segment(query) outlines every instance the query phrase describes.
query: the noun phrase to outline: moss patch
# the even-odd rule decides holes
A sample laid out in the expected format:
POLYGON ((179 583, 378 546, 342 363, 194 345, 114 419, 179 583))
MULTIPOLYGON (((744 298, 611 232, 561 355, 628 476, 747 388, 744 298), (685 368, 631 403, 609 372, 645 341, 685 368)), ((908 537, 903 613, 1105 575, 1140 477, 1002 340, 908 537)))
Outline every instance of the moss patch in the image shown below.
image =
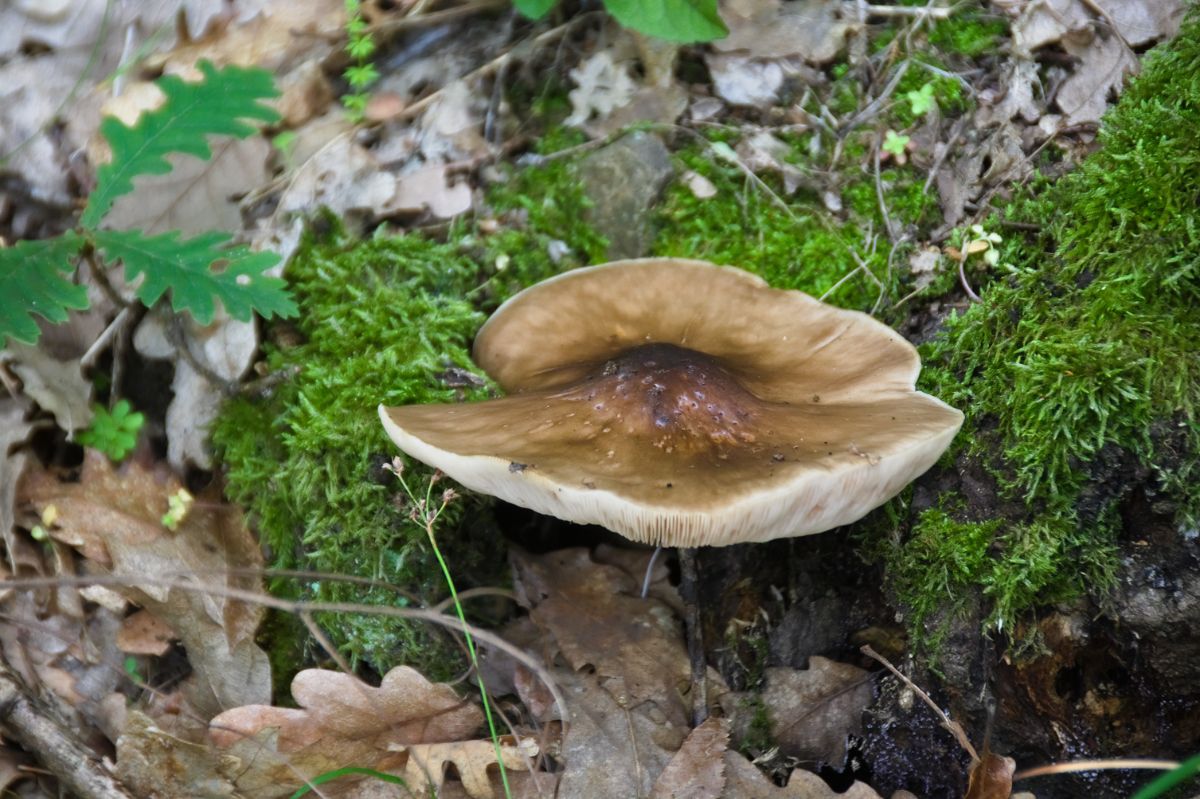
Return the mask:
MULTIPOLYGON (((820 198, 802 189, 792 197, 786 197, 778 180, 767 179, 768 189, 748 178, 739 166, 718 157, 713 148, 703 144, 690 146, 676 154, 681 167, 704 175, 717 189, 716 196, 700 200, 681 180, 669 187, 657 219, 659 234, 653 249, 656 255, 702 259, 741 267, 760 275, 776 288, 799 289, 843 307, 868 311, 898 297, 904 282, 900 271, 888 266, 890 244, 882 230, 883 223, 873 175, 854 173, 841 188, 841 198, 846 207, 841 217, 828 213, 820 198)), ((884 169, 880 177, 889 214, 898 225, 919 223, 936 205, 936 197, 922 193, 922 183, 908 168, 884 169)), ((793 142, 793 163, 802 170, 814 170, 798 140, 793 142)))
MULTIPOLYGON (((289 275, 302 309, 297 326, 304 340, 299 346, 271 351, 268 358, 273 369, 299 367, 300 372, 265 401, 237 399, 226 406, 212 436, 226 467, 229 496, 250 509, 275 567, 366 577, 397 585, 421 597, 438 596, 443 589, 431 560, 423 528, 408 519, 408 509, 399 504, 393 477, 380 469, 395 451, 381 429, 375 410, 378 403, 450 402, 462 392, 437 377, 449 368, 473 369, 467 348, 483 314, 464 299, 479 268, 450 247, 416 237, 384 238, 358 243, 336 233, 322 241, 310 240, 291 264, 289 275)), ((448 676, 453 662, 441 638, 417 625, 401 625, 380 617, 323 619, 326 630, 345 653, 382 669, 396 662, 418 663, 425 673, 448 676)), ((317 601, 351 601, 392 606, 405 600, 392 591, 315 578, 304 582, 302 595, 317 601)), ((451 514, 442 528, 451 531, 459 514, 451 514)), ((457 563, 465 572, 472 564, 457 563)))
POLYGON ((1136 490, 1147 490, 1159 512, 1173 514, 1180 529, 1195 528, 1200 512, 1200 429, 1195 415, 1200 395, 1200 214, 1195 187, 1200 186, 1200 26, 1194 16, 1174 42, 1149 54, 1143 71, 1102 124, 1101 150, 1070 175, 1008 209, 1010 218, 1045 226, 1034 237, 1006 244, 1005 259, 1016 271, 982 290, 983 301, 948 321, 944 334, 926 348, 922 387, 968 413, 961 439, 971 457, 981 459, 1009 493, 1024 499, 1028 512, 996 528, 932 509, 921 514, 910 537, 887 560, 902 599, 919 620, 951 592, 947 586, 979 585, 991 602, 989 627, 1011 629, 1018 616, 1036 605, 1091 589, 1100 597, 1116 578, 1120 502, 1136 490))
MULTIPOLYGON (((301 343, 267 347, 267 360, 272 370, 300 370, 265 399, 237 398, 226 405, 212 435, 226 472, 228 496, 248 508, 275 567, 372 579, 400 588, 366 587, 315 576, 298 582, 279 580, 272 590, 317 601, 391 605, 443 599, 447 591, 421 525, 412 522, 395 478, 381 468, 397 453, 378 421, 376 406, 484 398, 490 390, 465 384, 456 371, 475 372, 468 349, 487 312, 525 286, 592 260, 607 244, 581 221, 582 197, 564 161, 518 172, 491 192, 489 224, 455 226, 444 243, 417 234, 356 240, 325 219, 326 236, 310 235, 288 268, 301 313, 291 336, 301 343), (568 250, 556 259, 549 254, 551 241, 561 241, 568 250)), ((384 618, 341 615, 320 620, 341 652, 382 672, 399 662, 415 666, 432 679, 447 679, 459 670, 460 651, 441 632, 384 618)), ((439 543, 461 585, 503 582, 505 561, 486 499, 471 497, 454 504, 438 523, 439 543)), ((294 655, 296 629, 280 624, 270 647, 291 653, 293 670, 303 665, 294 655)), ((416 491, 429 482, 430 471, 415 463, 406 476, 416 491)))

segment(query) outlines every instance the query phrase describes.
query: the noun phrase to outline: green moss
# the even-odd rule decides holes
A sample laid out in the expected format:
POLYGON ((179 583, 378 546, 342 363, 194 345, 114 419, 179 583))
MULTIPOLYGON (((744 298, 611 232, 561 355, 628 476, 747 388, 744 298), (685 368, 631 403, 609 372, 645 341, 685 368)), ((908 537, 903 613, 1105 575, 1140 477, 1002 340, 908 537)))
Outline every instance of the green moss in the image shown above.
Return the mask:
MULTIPOLYGON (((843 220, 829 213, 817 196, 803 190, 786 199, 778 181, 767 178, 771 191, 748 179, 738 166, 717 160, 706 146, 688 148, 676 154, 683 168, 693 170, 710 179, 719 192, 713 198, 699 199, 680 181, 670 187, 657 215, 658 235, 653 249, 656 255, 695 258, 738 266, 761 275, 776 287, 802 290, 818 297, 830 292, 827 301, 845 307, 871 311, 883 291, 886 298, 895 299, 903 283, 899 270, 888 270, 888 244, 878 240, 872 247, 870 231, 880 231, 883 225, 873 175, 856 172, 841 193, 847 211, 843 220), (866 265, 860 269, 854 254, 866 265)), ((906 169, 886 170, 880 176, 892 221, 902 225, 914 223, 936 206, 936 198, 922 193, 920 181, 906 169)), ((797 142, 792 161, 802 169, 809 168, 797 142)))
MULTIPOLYGON (((548 161, 538 166, 510 172, 506 181, 493 186, 488 193, 488 205, 506 223, 499 233, 470 240, 479 257, 492 270, 487 284, 483 289, 482 307, 489 309, 516 291, 567 269, 605 260, 608 241, 586 222, 586 211, 591 205, 574 173, 574 162, 563 159, 548 161), (550 256, 557 242, 566 245, 567 251, 556 260, 550 256)), ((573 140, 573 133, 552 134, 554 148, 573 140)))
MULTIPOLYGON (((429 553, 423 529, 408 518, 408 509, 399 504, 394 478, 379 469, 395 452, 377 420, 376 405, 451 401, 461 392, 437 378, 449 367, 472 369, 467 347, 483 315, 463 298, 474 285, 478 267, 449 247, 417 237, 380 238, 358 244, 337 233, 322 241, 310 239, 289 266, 289 277, 302 310, 297 326, 305 342, 293 348, 268 353, 273 369, 298 367, 300 372, 265 401, 237 399, 227 405, 212 434, 227 473, 227 490, 231 498, 250 510, 275 566, 366 577, 402 586, 421 597, 439 596, 445 591, 429 553)), ((397 662, 417 663, 426 673, 447 676, 454 661, 440 637, 417 625, 399 625, 388 619, 355 616, 323 619, 327 633, 345 653, 382 669, 397 662)), ((315 578, 304 582, 299 594, 317 601, 353 601, 389 605, 398 601, 394 592, 315 578)), ((452 512, 440 528, 452 535, 457 514, 452 512)), ((475 564, 459 563, 466 572, 475 564)))
POLYGON ((921 514, 909 538, 887 558, 902 600, 918 621, 958 589, 980 586, 989 603, 987 625, 1010 630, 1019 616, 1038 605, 1091 590, 1100 598, 1115 581, 1121 500, 1147 480, 1159 511, 1172 512, 1181 531, 1195 528, 1200 512, 1200 429, 1196 415, 1200 391, 1200 209, 1195 200, 1200 179, 1200 25, 1194 16, 1173 43, 1150 53, 1142 74, 1103 121, 1100 150, 1073 173, 1011 207, 1011 218, 1045 225, 1037 235, 1004 243, 1004 258, 1016 271, 982 288, 983 301, 949 320, 943 335, 926 348, 922 387, 968 413, 961 438, 1010 494, 1025 499, 1026 511, 995 528, 959 521, 936 509, 921 514))
POLYGON ((969 6, 959 9, 946 19, 937 22, 929 36, 929 43, 934 47, 944 52, 958 54, 971 59, 995 50, 998 46, 998 40, 1009 31, 1006 22, 995 14, 989 13, 981 6, 969 6))
MULTIPOLYGON (((564 160, 513 173, 487 197, 499 230, 486 234, 466 222, 452 227, 446 243, 418 235, 378 236, 363 242, 344 235, 334 220, 324 219, 325 236, 309 235, 288 269, 299 306, 298 345, 267 348, 267 360, 273 370, 298 369, 294 378, 278 386, 268 398, 240 398, 227 403, 213 431, 213 440, 226 472, 228 496, 249 510, 274 567, 373 579, 400 588, 366 587, 315 576, 298 582, 277 580, 271 590, 318 601, 389 605, 442 599, 447 593, 422 527, 412 521, 394 477, 381 469, 396 453, 378 421, 376 406, 483 398, 488 389, 466 387, 446 376, 449 369, 475 370, 469 356, 470 343, 488 311, 523 287, 599 257, 608 244, 581 220, 585 201, 564 160), (556 260, 549 253, 556 240, 569 249, 556 260)), ((451 677, 459 668, 460 652, 442 632, 378 617, 341 615, 320 620, 343 654, 381 670, 406 662, 434 679, 451 677)), ((453 504, 438 524, 439 543, 462 585, 503 581, 504 561, 486 500, 470 497, 453 504)), ((299 669, 296 629, 280 624, 265 632, 281 665, 299 669)), ((430 471, 414 464, 407 477, 418 490, 430 479, 430 471)))

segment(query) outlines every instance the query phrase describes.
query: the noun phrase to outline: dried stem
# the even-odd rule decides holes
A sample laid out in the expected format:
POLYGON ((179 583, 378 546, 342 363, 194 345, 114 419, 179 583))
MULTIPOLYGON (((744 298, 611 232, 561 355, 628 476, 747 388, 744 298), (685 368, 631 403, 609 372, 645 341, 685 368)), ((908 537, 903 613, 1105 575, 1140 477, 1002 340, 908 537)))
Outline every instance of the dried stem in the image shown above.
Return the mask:
POLYGON ((869 645, 865 645, 859 650, 864 654, 876 660, 913 690, 935 714, 944 728, 951 733, 959 744, 969 755, 973 763, 980 762, 979 754, 971 743, 961 725, 951 720, 946 714, 924 691, 890 663, 887 659, 877 653, 869 645))

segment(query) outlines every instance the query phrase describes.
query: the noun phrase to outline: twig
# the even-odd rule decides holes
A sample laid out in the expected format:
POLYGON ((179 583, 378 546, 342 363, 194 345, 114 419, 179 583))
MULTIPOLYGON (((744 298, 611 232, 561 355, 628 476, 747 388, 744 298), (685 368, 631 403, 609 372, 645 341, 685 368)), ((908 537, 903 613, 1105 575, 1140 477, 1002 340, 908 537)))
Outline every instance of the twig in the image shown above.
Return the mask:
POLYGON ((965 124, 966 117, 960 117, 951 128, 950 134, 942 150, 936 157, 930 168, 926 181, 922 189, 922 194, 927 194, 936 178, 938 172, 960 138, 965 124))
POLYGON ((233 396, 238 393, 238 385, 235 381, 228 380, 218 374, 198 356, 192 352, 187 335, 183 328, 183 320, 182 316, 175 314, 168 315, 161 311, 159 312, 163 316, 164 328, 168 340, 176 350, 191 367, 209 382, 220 389, 227 396, 233 396))
POLYGON ((959 744, 969 755, 973 763, 980 762, 980 757, 960 724, 951 720, 945 713, 923 690, 897 669, 885 658, 877 653, 869 645, 865 645, 859 650, 864 654, 879 662, 919 696, 936 715, 944 728, 951 733, 959 744))
POLYGON ((849 120, 839 125, 839 135, 843 136, 859 125, 865 122, 877 114, 895 91, 910 66, 911 60, 906 58, 900 65, 882 92, 849 120))
POLYGON ((965 272, 965 263, 969 255, 965 242, 958 259, 958 273, 961 284, 970 299, 975 302, 982 302, 982 298, 974 292, 968 281, 965 272))
POLYGON ((889 238, 894 245, 897 239, 895 230, 884 197, 882 185, 880 163, 880 143, 877 137, 872 137, 875 139, 873 149, 873 160, 874 180, 878 204, 880 209, 883 222, 889 238))
POLYGON ((285 367, 243 384, 237 392, 243 396, 249 396, 261 398, 269 397, 275 386, 288 381, 301 372, 301 366, 293 364, 285 367))
POLYGON ((428 13, 412 13, 399 18, 392 18, 368 27, 370 34, 385 37, 405 31, 438 25, 487 11, 502 9, 510 5, 509 0, 479 0, 479 1, 428 13))
MULTIPOLYGON (((463 76, 459 80, 466 82, 490 76, 500 70, 523 47, 520 43, 495 58, 463 76)), ((399 121, 410 120, 419 115, 442 96, 444 88, 435 91, 407 107, 393 119, 399 121)), ((537 35, 529 46, 535 48, 560 38, 578 23, 580 19, 589 15, 584 15, 537 35)))
POLYGON ((80 358, 80 367, 89 367, 106 349, 113 338, 128 322, 131 315, 131 308, 127 306, 118 314, 80 358))
MULTIPOLYGON (((287 613, 335 613, 372 615, 429 622, 459 632, 463 631, 459 618, 424 608, 408 608, 344 602, 316 602, 301 600, 289 600, 262 592, 215 584, 199 584, 189 578, 195 573, 189 572, 185 575, 138 575, 125 578, 118 575, 104 574, 72 576, 17 578, 5 580, 4 587, 19 590, 64 586, 110 585, 123 586, 132 584, 161 587, 202 594, 253 604, 287 613)), ((566 701, 553 677, 535 657, 490 631, 473 627, 470 634, 478 641, 504 652, 534 673, 543 681, 553 698, 564 725, 569 718, 566 701)))
POLYGON ((109 771, 101 761, 40 707, 14 674, 4 667, 0 667, 0 725, 5 735, 17 741, 27 750, 36 754, 41 762, 56 776, 66 790, 84 799, 137 799, 109 771))
POLYGON ((868 16, 888 18, 907 17, 928 18, 938 20, 948 19, 954 11, 954 7, 928 6, 920 7, 898 6, 887 5, 885 6, 868 4, 864 6, 868 16))

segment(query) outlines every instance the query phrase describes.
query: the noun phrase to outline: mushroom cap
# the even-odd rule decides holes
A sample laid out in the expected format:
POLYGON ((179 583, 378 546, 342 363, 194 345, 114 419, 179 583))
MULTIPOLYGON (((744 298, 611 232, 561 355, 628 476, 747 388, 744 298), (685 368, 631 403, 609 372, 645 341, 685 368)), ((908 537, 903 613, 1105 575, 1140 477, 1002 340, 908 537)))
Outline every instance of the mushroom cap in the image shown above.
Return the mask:
POLYGON ((476 403, 379 408, 382 421, 392 440, 407 454, 439 469, 468 488, 568 521, 598 524, 634 540, 668 546, 724 545, 817 533, 854 521, 891 497, 936 462, 962 424, 962 413, 913 387, 921 365, 916 349, 890 328, 863 313, 835 308, 798 291, 775 290, 747 271, 685 259, 638 259, 573 270, 533 286, 506 301, 479 331, 473 358, 509 395, 476 403))

